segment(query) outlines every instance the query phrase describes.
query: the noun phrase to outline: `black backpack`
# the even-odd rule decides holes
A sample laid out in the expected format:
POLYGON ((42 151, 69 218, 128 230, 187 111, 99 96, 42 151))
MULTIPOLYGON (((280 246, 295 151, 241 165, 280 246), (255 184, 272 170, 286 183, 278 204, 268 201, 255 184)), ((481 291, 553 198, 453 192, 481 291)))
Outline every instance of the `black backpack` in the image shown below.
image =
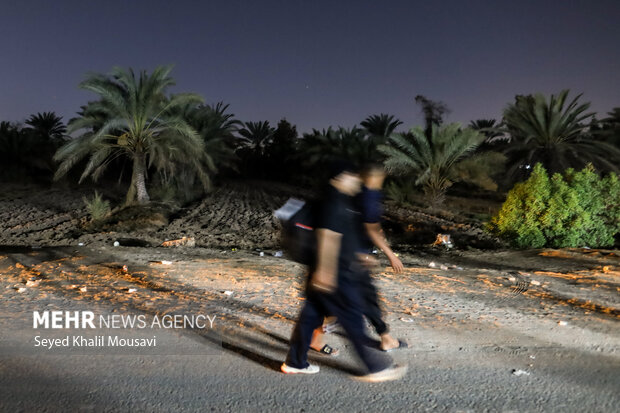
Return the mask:
POLYGON ((315 231, 316 219, 316 212, 317 208, 315 203, 302 201, 297 199, 291 198, 279 209, 274 214, 280 221, 282 225, 282 240, 286 250, 291 259, 299 263, 306 265, 312 264, 316 258, 317 244, 315 231))

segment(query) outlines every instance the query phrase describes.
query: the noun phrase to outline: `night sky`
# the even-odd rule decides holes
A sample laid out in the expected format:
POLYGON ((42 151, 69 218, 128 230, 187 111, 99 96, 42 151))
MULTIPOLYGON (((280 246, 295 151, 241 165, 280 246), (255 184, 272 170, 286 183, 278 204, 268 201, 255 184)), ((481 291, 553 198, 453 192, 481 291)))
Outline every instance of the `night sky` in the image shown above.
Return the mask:
POLYGON ((88 71, 107 72, 115 65, 151 70, 158 64, 174 64, 175 91, 199 92, 209 104, 223 99, 241 121, 268 120, 274 124, 284 116, 302 131, 330 126, 353 126, 371 114, 386 112, 404 120, 406 128, 423 123, 414 97, 419 94, 445 102, 452 111, 446 120, 466 123, 475 118, 499 118, 504 107, 518 94, 541 92, 548 94, 569 87, 573 93, 582 92, 600 117, 620 104, 620 1, 302 1, 298 0, 278 1, 12 1, 2 0, 0 11, 0 41, 2 56, 0 67, 0 120, 22 121, 34 112, 54 111, 68 121, 93 95, 76 87, 88 71))

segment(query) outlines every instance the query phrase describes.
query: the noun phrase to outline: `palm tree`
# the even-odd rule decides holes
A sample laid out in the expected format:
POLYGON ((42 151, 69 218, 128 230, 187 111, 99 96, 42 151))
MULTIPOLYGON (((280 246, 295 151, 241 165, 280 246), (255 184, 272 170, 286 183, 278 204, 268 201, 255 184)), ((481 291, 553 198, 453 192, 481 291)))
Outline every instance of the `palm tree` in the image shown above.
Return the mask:
POLYGON ((441 125, 443 122, 443 116, 449 112, 447 105, 440 101, 434 101, 422 95, 417 95, 415 98, 416 103, 420 104, 425 121, 425 130, 426 136, 430 138, 432 131, 432 127, 441 125))
POLYGON ((349 129, 341 127, 334 129, 330 128, 319 131, 313 128, 312 133, 305 134, 301 142, 301 146, 300 155, 304 157, 306 165, 321 171, 334 159, 346 159, 360 165, 370 162, 376 161, 381 154, 376 150, 377 144, 367 133, 365 129, 354 127, 349 129))
POLYGON ((601 120, 599 126, 598 134, 602 139, 620 149, 620 107, 612 108, 612 111, 608 113, 608 117, 601 120))
POLYGON ((477 119, 469 123, 468 127, 479 132, 486 137, 484 140, 468 158, 459 163, 457 167, 459 176, 462 180, 467 181, 487 190, 498 190, 498 182, 505 182, 505 169, 506 157, 502 152, 506 145, 508 138, 502 130, 501 125, 494 119, 477 119))
POLYGON ((505 132, 509 134, 511 139, 505 151, 509 161, 508 175, 513 177, 524 178, 528 175, 531 167, 540 162, 549 173, 562 172, 569 167, 580 168, 590 162, 605 169, 618 170, 610 161, 610 154, 619 152, 612 145, 592 138, 588 133, 588 122, 594 114, 587 111, 590 103, 579 104, 580 94, 568 101, 568 90, 562 90, 558 96, 552 94, 548 102, 543 94, 516 96, 515 103, 508 106, 504 112, 505 132))
POLYGON ((432 126, 430 138, 421 127, 411 129, 408 134, 393 134, 389 139, 389 145, 380 145, 377 149, 386 156, 385 165, 386 169, 397 174, 406 175, 416 174, 415 185, 422 185, 432 207, 437 207, 443 202, 446 190, 452 185, 452 181, 458 178, 456 174, 456 166, 484 140, 484 136, 470 128, 462 129, 458 122, 439 127, 436 125, 432 126))
POLYGON ((31 148, 29 141, 19 125, 6 121, 0 121, 0 159, 4 170, 5 167, 7 172, 11 171, 16 167, 24 166, 24 164, 28 161, 31 148))
POLYGON ((507 137, 500 123, 498 123, 496 119, 478 119, 470 122, 469 127, 481 133, 485 136, 484 142, 476 149, 479 151, 497 150, 497 148, 501 147, 508 141, 509 137, 507 137))
POLYGON ((298 145, 298 133, 296 127, 283 118, 279 121, 275 130, 270 144, 267 149, 267 157, 266 161, 267 167, 267 173, 270 178, 286 181, 290 180, 292 176, 297 168, 297 162, 296 158, 298 145))
POLYGON ((480 132, 486 137, 485 142, 491 142, 499 138, 505 136, 500 128, 500 124, 497 123, 496 119, 478 119, 476 120, 472 120, 468 126, 470 128, 480 132))
POLYGON ((397 119, 392 115, 385 114, 381 113, 380 115, 374 115, 368 116, 365 120, 360 123, 363 128, 373 137, 377 137, 386 139, 393 133, 397 127, 403 124, 403 122, 397 119))
MULTIPOLYGON (((234 119, 234 114, 227 113, 229 105, 219 102, 213 105, 209 105, 190 103, 178 108, 177 115, 183 118, 197 133, 204 142, 204 168, 209 174, 214 174, 225 168, 235 168, 235 164, 238 159, 235 153, 235 143, 238 139, 234 134, 241 122, 234 119)), ((172 189, 178 199, 183 203, 194 198, 197 173, 193 165, 181 164, 172 164, 173 170, 166 168, 159 171, 157 175, 161 183, 161 187, 168 195, 172 189)))
POLYGON ((79 138, 71 140, 57 151, 55 159, 61 162, 55 176, 56 180, 62 177, 80 160, 90 157, 80 178, 80 182, 90 175, 95 181, 103 172, 111 161, 119 157, 128 157, 132 163, 132 177, 125 203, 130 204, 136 201, 141 204, 150 201, 145 182, 149 168, 174 171, 176 164, 188 165, 196 171, 204 186, 208 185, 208 177, 204 169, 204 143, 198 134, 179 114, 182 107, 203 102, 198 95, 189 93, 166 96, 166 89, 174 84, 174 80, 169 76, 172 66, 159 66, 149 75, 143 70, 137 77, 132 69, 113 68, 109 75, 91 74, 80 84, 80 88, 94 92, 101 97, 98 101, 90 102, 82 112, 81 116, 69 122, 69 132, 86 130, 79 138))
POLYGON ((63 140, 65 136, 67 128, 62 121, 62 117, 57 116, 54 112, 46 112, 42 113, 37 113, 36 115, 32 115, 26 120, 25 124, 29 126, 29 130, 34 134, 40 137, 44 140, 63 140))
POLYGON ((236 135, 242 122, 235 119, 235 115, 227 112, 230 105, 219 102, 214 105, 200 105, 189 110, 184 116, 187 121, 204 141, 207 164, 211 170, 215 172, 219 167, 232 167, 236 159, 235 150, 234 146, 238 139, 236 135))
POLYGON ((26 122, 26 127, 8 122, 0 122, 0 162, 14 177, 22 177, 26 175, 35 175, 38 180, 51 178, 56 166, 53 160, 53 155, 63 142, 65 128, 60 119, 51 113, 32 115, 26 122))
POLYGON ((268 121, 261 121, 257 122, 245 122, 243 129, 239 130, 240 140, 237 147, 237 153, 241 159, 242 165, 242 170, 245 175, 256 177, 264 177, 267 173, 267 162, 268 150, 273 140, 275 129, 271 127, 268 121))
POLYGON ((261 121, 257 122, 244 122, 244 128, 239 131, 239 135, 243 138, 239 147, 250 149, 249 150, 261 156, 265 154, 266 149, 272 141, 275 130, 274 128, 270 126, 268 121, 261 121))
POLYGON ((62 117, 57 116, 54 112, 45 112, 32 115, 25 122, 26 126, 22 131, 24 138, 28 140, 29 152, 29 164, 36 169, 43 171, 50 175, 54 172, 56 165, 53 159, 54 154, 65 141, 66 127, 62 121, 62 117))

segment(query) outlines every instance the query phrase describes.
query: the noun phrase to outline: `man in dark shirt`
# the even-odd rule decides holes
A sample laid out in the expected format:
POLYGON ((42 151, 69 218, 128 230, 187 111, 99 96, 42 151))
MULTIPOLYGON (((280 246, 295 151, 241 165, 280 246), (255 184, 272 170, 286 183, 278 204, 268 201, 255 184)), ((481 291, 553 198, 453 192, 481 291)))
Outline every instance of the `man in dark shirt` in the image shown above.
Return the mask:
MULTIPOLYGON (((381 226, 381 220, 383 213, 382 203, 383 195, 381 191, 386 175, 385 170, 382 165, 374 164, 368 164, 362 172, 362 190, 355 198, 355 205, 359 213, 357 226, 360 233, 360 251, 362 255, 361 262, 367 264, 360 267, 358 271, 359 287, 363 302, 363 313, 373 326, 381 339, 380 348, 384 351, 389 351, 400 348, 404 348, 408 346, 406 342, 395 338, 389 333, 387 324, 382 320, 382 312, 378 302, 377 290, 372 281, 371 270, 376 261, 371 253, 376 246, 385 253, 394 271, 398 273, 403 271, 404 267, 401 261, 391 249, 383 233, 381 226)), ((311 343, 311 348, 323 354, 337 355, 339 351, 324 343, 323 334, 323 328, 316 328, 311 343)))
MULTIPOLYGON (((383 233, 381 226, 381 218, 383 214, 382 202, 383 196, 381 191, 386 175, 383 165, 369 164, 363 171, 362 176, 363 184, 361 193, 357 197, 357 204, 361 214, 360 218, 361 240, 362 238, 361 250, 369 261, 374 261, 371 254, 375 246, 385 253, 394 271, 398 273, 403 271, 404 267, 401 261, 391 249, 383 233)), ((398 348, 408 347, 406 343, 391 336, 388 331, 388 327, 382 318, 382 313, 378 301, 377 291, 372 281, 370 268, 360 271, 360 286, 365 305, 364 313, 381 338, 381 350, 388 351, 398 348)))
POLYGON ((280 369, 286 373, 302 373, 311 374, 320 372, 318 366, 310 365, 307 360, 307 356, 313 331, 321 325, 325 316, 332 315, 337 317, 367 370, 367 374, 357 378, 364 381, 377 382, 398 379, 406 373, 406 366, 395 366, 389 358, 382 356, 368 346, 370 342, 364 331, 362 311, 364 304, 360 290, 357 257, 361 247, 360 243, 359 220, 353 201, 360 188, 360 179, 351 166, 340 162, 333 167, 328 189, 320 211, 317 229, 317 259, 315 264, 310 267, 309 278, 306 294, 306 301, 293 332, 290 349, 285 362, 280 369))

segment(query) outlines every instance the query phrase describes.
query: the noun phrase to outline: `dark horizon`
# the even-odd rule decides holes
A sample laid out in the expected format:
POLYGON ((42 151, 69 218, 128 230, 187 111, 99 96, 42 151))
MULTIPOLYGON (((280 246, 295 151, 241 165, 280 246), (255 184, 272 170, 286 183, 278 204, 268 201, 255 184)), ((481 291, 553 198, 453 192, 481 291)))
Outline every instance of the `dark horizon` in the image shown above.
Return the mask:
POLYGON ((500 118, 502 110, 516 95, 540 92, 548 95, 569 88, 572 96, 583 93, 582 101, 592 103, 591 109, 601 118, 620 102, 620 54, 616 52, 620 33, 617 23, 620 7, 619 1, 531 2, 444 1, 439 4, 396 1, 374 6, 374 2, 308 2, 289 1, 205 3, 183 2, 110 2, 100 4, 66 1, 59 4, 33 1, 4 5, 0 21, 1 45, 9 63, 0 67, 3 85, 0 97, 0 120, 22 121, 36 112, 53 111, 68 121, 86 102, 97 97, 77 88, 87 72, 108 72, 114 65, 150 71, 158 64, 176 64, 172 74, 178 85, 170 91, 200 93, 208 104, 224 100, 238 119, 245 121, 269 120, 273 126, 284 117, 302 132, 334 126, 352 127, 371 114, 390 113, 404 122, 401 129, 423 124, 422 115, 413 98, 419 94, 444 102, 451 110, 445 120, 464 123, 481 118, 500 118))

